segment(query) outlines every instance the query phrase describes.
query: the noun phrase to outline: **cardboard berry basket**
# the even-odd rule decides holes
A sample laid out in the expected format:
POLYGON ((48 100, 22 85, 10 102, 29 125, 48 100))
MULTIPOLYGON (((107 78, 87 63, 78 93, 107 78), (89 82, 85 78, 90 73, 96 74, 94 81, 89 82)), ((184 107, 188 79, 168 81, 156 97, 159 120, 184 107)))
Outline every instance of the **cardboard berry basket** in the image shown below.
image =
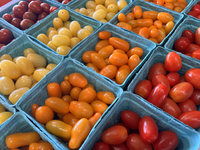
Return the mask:
MULTIPOLYGON (((10 44, 4 48, 0 51, 0 56, 1 56, 5 54, 9 54, 12 58, 13 59, 18 56, 24 56, 23 51, 28 48, 32 48, 36 53, 42 56, 46 59, 46 64, 53 63, 57 65, 56 67, 58 67, 60 65, 64 58, 63 56, 56 55, 55 53, 48 50, 43 47, 28 37, 28 35, 24 34, 10 44)), ((1 92, 0 94, 0 98, 4 100, 7 104, 13 107, 14 105, 15 107, 17 102, 14 104, 11 103, 8 98, 8 95, 3 95, 1 92)), ((24 94, 18 101, 22 100, 25 95, 29 93, 32 89, 37 88, 38 84, 40 84, 41 79, 37 84, 24 94)))
POLYGON ((126 110, 130 110, 138 114, 141 118, 145 116, 149 116, 153 118, 158 126, 159 132, 166 130, 168 130, 172 131, 176 133, 179 139, 179 142, 177 147, 176 150, 191 150, 198 149, 200 145, 199 142, 199 135, 196 131, 182 125, 182 123, 178 122, 168 115, 159 110, 154 106, 148 103, 144 100, 138 96, 127 91, 123 92, 119 99, 109 112, 108 112, 95 129, 93 133, 91 134, 90 139, 87 140, 86 143, 83 148, 84 149, 92 150, 92 149, 97 142, 101 141, 101 136, 103 132, 104 131, 120 121, 120 115, 122 111, 126 110))
MULTIPOLYGON (((18 103, 16 107, 21 112, 25 114, 37 127, 41 129, 42 132, 46 134, 49 138, 55 142, 60 149, 65 150, 69 150, 68 143, 61 140, 61 138, 49 133, 46 129, 45 125, 38 123, 34 117, 32 116, 31 109, 30 109, 32 105, 36 103, 40 106, 44 105, 45 101, 49 96, 48 95, 47 87, 48 83, 55 82, 59 83, 59 84, 63 81, 65 76, 76 72, 80 73, 87 79, 89 83, 93 85, 96 92, 101 91, 108 91, 112 92, 115 96, 115 98, 116 98, 103 114, 106 114, 110 109, 116 102, 120 95, 122 94, 123 90, 120 88, 115 86, 90 70, 79 62, 73 59, 67 58, 66 58, 59 67, 55 68, 50 74, 48 74, 44 80, 42 80, 38 87, 32 90, 31 93, 27 94, 23 100, 18 103)), ((95 124, 92 130, 91 130, 89 136, 88 134, 88 139, 89 137, 96 125, 95 124)), ((101 117, 98 121, 98 123, 101 119, 101 117)))
MULTIPOLYGON (((195 34, 196 31, 199 26, 200 28, 200 20, 196 19, 193 18, 195 17, 188 16, 187 18, 183 20, 183 21, 177 28, 166 43, 165 43, 164 47, 168 49, 172 50, 176 52, 178 51, 175 51, 174 46, 175 41, 182 36, 182 34, 184 31, 185 30, 189 29, 190 30, 195 34)), ((188 59, 194 60, 194 59, 198 61, 199 61, 199 60, 183 54, 181 52, 181 55, 185 55, 183 56, 190 58, 188 59)))
MULTIPOLYGON (((0 104, 4 107, 6 111, 11 112, 14 114, 16 113, 16 109, 7 105, 0 97, 0 104)), ((0 128, 7 122, 11 119, 11 117, 13 117, 13 114, 12 116, 6 120, 5 122, 0 125, 0 128)))
POLYGON ((0 141, 1 149, 4 150, 8 149, 6 143, 6 137, 12 134, 17 133, 37 132, 40 136, 40 137, 43 141, 48 142, 52 145, 55 150, 59 150, 59 149, 52 140, 48 138, 45 134, 41 132, 41 130, 36 127, 24 114, 20 112, 16 112, 13 116, 13 117, 8 120, 0 129, 0 141))
POLYGON ((199 0, 194 0, 192 1, 191 1, 190 5, 187 6, 182 13, 184 13, 184 15, 189 16, 190 16, 195 19, 198 20, 200 19, 194 17, 190 15, 187 15, 191 10, 193 6, 199 2, 199 0))
MULTIPOLYGON (((15 0, 15 3, 13 3, 6 8, 4 10, 0 11, 0 15, 1 19, 2 17, 5 13, 12 14, 13 14, 12 8, 16 5, 19 5, 17 4, 21 1, 19 0, 15 0)), ((46 18, 52 14, 48 14, 45 18, 36 23, 29 28, 23 31, 23 32, 26 32, 37 26, 42 22, 45 22, 46 18)), ((56 3, 52 3, 52 1, 44 0, 39 0, 42 1, 44 3, 46 3, 50 5, 50 6, 54 6, 60 8, 58 7, 62 6, 56 3)), ((12 27, 14 30, 14 28, 18 29, 18 28, 13 25, 9 23, 12 27)), ((29 1, 27 0, 22 0, 27 2, 29 1)), ((20 30, 22 31, 23 30, 19 29, 20 30)))
MULTIPOLYGON (((145 79, 147 79, 149 70, 153 65, 160 62, 160 63, 164 63, 166 55, 171 51, 166 49, 165 49, 162 47, 157 47, 153 52, 149 58, 144 65, 132 80, 128 86, 127 90, 133 93, 136 86, 139 82, 145 79)), ((181 69, 177 72, 181 75, 180 76, 184 75, 186 71, 192 68, 199 68, 199 62, 195 60, 190 61, 192 60, 191 59, 183 55, 178 54, 181 56, 182 65, 181 69)), ((176 120, 176 121, 181 123, 188 128, 189 128, 193 129, 187 125, 184 124, 177 119, 173 117, 167 113, 163 111, 166 115, 167 114, 176 120)), ((198 104, 197 106, 197 110, 200 110, 200 106, 198 104)), ((200 128, 197 128, 196 131, 200 132, 200 128)), ((158 110, 162 111, 161 109, 155 106, 157 109, 158 110)), ((150 104, 146 99, 145 101, 150 104)), ((141 99, 143 99, 142 97, 141 99)))
MULTIPOLYGON (((47 31, 49 27, 53 27, 53 19, 57 17, 58 17, 58 11, 62 9, 66 9, 69 13, 70 16, 68 21, 77 21, 81 25, 81 29, 82 28, 87 25, 89 25, 93 27, 94 31, 95 31, 103 24, 99 22, 91 19, 88 17, 80 14, 74 11, 67 7, 63 6, 59 8, 59 9, 54 11, 51 15, 46 18, 45 22, 42 22, 36 27, 31 30, 27 31, 27 34, 31 36, 31 38, 44 47, 53 51, 57 54, 59 55, 58 53, 49 47, 38 40, 37 41, 37 36, 42 33, 46 34, 47 31)), ((88 37, 81 41, 75 46, 71 49, 67 55, 64 56, 66 56, 74 50, 74 48, 78 46, 79 44, 84 42, 87 38, 93 34, 92 32, 88 37)))
MULTIPOLYGON (((159 46, 164 45, 164 44, 166 41, 170 36, 178 25, 179 25, 182 20, 184 16, 183 14, 173 11, 161 6, 141 0, 136 0, 134 1, 124 9, 120 12, 126 15, 130 12, 131 12, 134 6, 140 6, 142 9, 142 11, 151 11, 164 12, 168 13, 172 15, 174 19, 174 27, 167 36, 163 39, 161 43, 157 44, 159 46)), ((119 22, 118 20, 118 16, 113 17, 110 21, 110 23, 115 25, 119 22)), ((130 33, 135 34, 134 32, 130 31, 128 32, 132 32, 130 33)), ((127 29, 122 29, 125 30, 127 29)))
MULTIPOLYGON (((127 41, 130 45, 130 49, 134 47, 139 47, 143 49, 143 54, 141 58, 140 59, 142 60, 138 66, 132 71, 123 83, 124 84, 118 84, 110 79, 102 75, 101 76, 105 78, 115 85, 116 86, 118 86, 122 88, 126 88, 128 82, 129 84, 130 80, 137 72, 145 62, 148 58, 151 52, 156 46, 157 45, 153 42, 143 38, 137 35, 131 33, 115 26, 109 23, 108 23, 106 24, 105 24, 98 30, 89 38, 83 43, 76 48, 69 56, 72 58, 73 58, 84 64, 83 59, 82 61, 82 56, 86 51, 93 50, 95 51, 95 46, 100 40, 98 36, 99 32, 104 31, 108 31, 111 33, 111 37, 117 37, 127 41)), ((92 71, 96 73, 96 72, 91 69, 92 71)))

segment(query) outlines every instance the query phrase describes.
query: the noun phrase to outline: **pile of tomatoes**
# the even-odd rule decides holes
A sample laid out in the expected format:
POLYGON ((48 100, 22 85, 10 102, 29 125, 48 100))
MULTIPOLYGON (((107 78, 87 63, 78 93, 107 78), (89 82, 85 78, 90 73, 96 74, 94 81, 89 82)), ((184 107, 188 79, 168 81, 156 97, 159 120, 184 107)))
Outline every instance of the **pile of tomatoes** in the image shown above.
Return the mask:
POLYGON ((182 36, 175 41, 174 46, 174 50, 175 50, 184 54, 190 56, 199 60, 200 60, 200 27, 196 29, 195 33, 192 32, 192 31, 188 29, 183 31, 182 36))
POLYGON ((13 33, 9 30, 5 28, 2 28, 0 25, 0 51, 2 49, 13 40, 14 40, 14 38, 13 33))
POLYGON ((174 117, 193 128, 196 129, 200 127, 200 111, 198 111, 196 105, 200 104, 199 94, 200 95, 200 68, 193 68, 186 71, 184 76, 182 76, 177 72, 181 69, 182 65, 181 57, 175 52, 171 52, 167 54, 164 63, 157 63, 153 65, 150 69, 148 73, 148 78, 139 82, 135 87, 134 92, 139 95, 145 99, 149 102, 160 108, 174 117))
POLYGON ((102 132, 101 139, 102 141, 98 142, 94 145, 93 150, 125 150, 151 150, 155 149, 156 150, 167 149, 172 150, 176 148, 179 142, 178 136, 177 136, 175 132, 169 130, 161 131, 160 133, 157 125, 154 119, 149 116, 144 116, 141 118, 138 114, 133 111, 129 110, 125 110, 121 112, 121 118, 122 122, 114 124, 115 125, 111 127, 102 132))
POLYGON ((44 18, 50 13, 57 9, 57 7, 51 6, 48 4, 38 0, 37 1, 33 0, 29 0, 28 2, 24 1, 20 1, 17 6, 16 4, 12 9, 13 14, 11 14, 5 13, 2 17, 2 18, 16 27, 20 29, 25 30, 29 28, 36 23, 44 18))
POLYGON ((198 3, 194 5, 190 11, 189 13, 188 11, 188 15, 190 15, 196 18, 200 19, 200 0, 198 3))
POLYGON ((47 85, 47 89, 49 97, 45 101, 45 105, 41 106, 37 104, 33 104, 31 108, 32 115, 35 117, 38 122, 45 125, 48 132, 55 135, 60 138, 64 141, 69 141, 68 145, 70 149, 75 149, 79 148, 90 132, 92 128, 101 116, 111 103, 115 100, 115 96, 112 92, 106 91, 102 91, 96 92, 93 85, 88 83, 87 79, 83 75, 79 73, 75 72, 65 76, 63 81, 59 84, 55 82, 52 82, 47 85))

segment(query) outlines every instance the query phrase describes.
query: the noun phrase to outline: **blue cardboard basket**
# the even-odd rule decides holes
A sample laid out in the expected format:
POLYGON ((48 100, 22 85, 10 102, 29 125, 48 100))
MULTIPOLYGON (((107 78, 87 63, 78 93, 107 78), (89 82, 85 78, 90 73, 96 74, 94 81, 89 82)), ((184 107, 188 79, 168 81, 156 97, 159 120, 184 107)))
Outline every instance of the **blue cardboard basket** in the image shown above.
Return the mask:
POLYGON ((5 141, 7 136, 8 136, 15 133, 23 133, 32 132, 36 132, 40 135, 41 139, 45 141, 50 143, 53 147, 55 150, 59 150, 59 149, 54 142, 50 139, 35 126, 23 113, 17 112, 16 112, 10 120, 5 123, 0 129, 0 140, 1 150, 5 150, 8 149, 5 141))
MULTIPOLYGON (((148 74, 149 70, 155 63, 160 63, 158 62, 164 63, 166 55, 171 51, 165 49, 162 47, 157 47, 153 52, 149 58, 144 65, 132 80, 128 86, 127 90, 133 93, 136 86, 139 82, 145 79, 147 79, 148 74)), ((186 56, 182 55, 180 55, 182 62, 182 67, 178 72, 181 76, 185 74, 186 71, 192 68, 199 68, 199 62, 195 60, 188 59, 186 56)), ((198 104, 197 109, 200 110, 200 105, 199 106, 198 104)), ((199 128, 197 130, 200 134, 200 128, 199 128)), ((173 117, 173 118, 179 122, 181 122, 180 121, 173 117)), ((162 110, 161 109, 157 107, 158 110, 162 110)), ((184 124, 186 126, 192 129, 192 128, 184 124)), ((152 104, 148 102, 149 101, 146 101, 150 104, 152 104)), ((167 114, 169 113, 164 112, 167 114)), ((172 117, 171 114, 170 116, 172 117)))
MULTIPOLYGON (((14 114, 16 111, 16 109, 12 107, 11 107, 8 105, 0 98, 0 104, 2 104, 6 111, 11 112, 14 114)), ((0 129, 7 121, 9 121, 11 118, 12 117, 14 116, 11 116, 10 118, 5 121, 5 122, 0 125, 0 129)))
MULTIPOLYGON (((140 64, 132 71, 124 82, 123 84, 118 84, 110 79, 104 76, 103 77, 110 81, 112 83, 116 86, 118 86, 122 88, 125 88, 128 82, 130 82, 130 80, 136 73, 141 67, 148 58, 151 52, 156 46, 157 45, 153 42, 149 40, 143 38, 139 36, 123 30, 124 29, 118 28, 118 27, 108 23, 106 25, 105 23, 102 27, 83 43, 76 48, 69 56, 70 57, 75 59, 84 64, 83 59, 82 61, 82 56, 86 51, 93 50, 95 51, 95 46, 100 40, 98 37, 98 33, 102 31, 107 31, 111 32, 111 36, 113 37, 117 37, 126 40, 130 45, 130 49, 134 47, 139 47, 143 49, 143 55, 142 55, 140 64)), ((96 72, 89 68, 91 70, 96 73, 96 72)))
MULTIPOLYGON (((75 9, 80 8, 78 9, 82 8, 86 8, 86 3, 90 0, 80 0, 82 1, 77 0, 73 0, 72 2, 67 5, 69 7, 74 10, 75 9)), ((131 3, 133 3, 131 2, 135 0, 124 0, 126 1, 128 5, 123 9, 116 14, 116 16, 123 10, 131 3)), ((94 18, 89 17, 92 19, 94 18)), ((118 1, 120 0, 115 0, 118 1)), ((96 20, 95 18, 94 20, 96 20)))
MULTIPOLYGON (((19 5, 17 4, 21 1, 19 0, 16 1, 16 2, 12 4, 8 7, 5 9, 1 11, 0 12, 0 17, 2 17, 5 13, 12 14, 13 14, 12 9, 15 5, 19 5)), ((24 32, 26 32, 37 26, 42 22, 47 22, 45 21, 47 17, 48 19, 48 16, 52 15, 50 14, 43 19, 37 23, 36 23, 30 27, 30 28, 23 31, 24 32)), ((46 3, 50 5, 50 6, 54 6, 59 7, 61 6, 55 3, 50 2, 47 0, 39 0, 42 1, 44 3, 46 3)), ((9 23, 12 27, 14 30, 14 28, 22 31, 23 30, 19 29, 13 25, 9 23)), ((22 0, 27 2, 29 1, 27 0, 22 0)))
POLYGON ((191 5, 189 5, 185 8, 183 12, 185 14, 183 15, 190 16, 195 19, 198 20, 200 19, 194 17, 190 15, 187 15, 195 4, 198 4, 196 3, 200 1, 196 0, 192 0, 190 4, 191 5))
POLYGON ((101 136, 103 132, 104 131, 114 125, 114 124, 119 122, 121 112, 125 110, 129 110, 133 111, 139 115, 141 117, 145 116, 149 116, 153 118, 158 126, 159 132, 166 130, 170 130, 176 133, 179 139, 179 143, 176 149, 177 150, 196 150, 199 148, 200 144, 199 142, 200 138, 199 134, 196 131, 184 126, 183 125, 161 111, 156 109, 155 107, 150 105, 147 103, 142 99, 136 95, 129 92, 124 92, 116 103, 112 108, 99 123, 95 130, 90 137, 85 143, 83 147, 83 149, 92 150, 93 146, 98 142, 101 141, 101 136))
MULTIPOLYGON (((169 34, 165 37, 161 43, 157 44, 158 45, 160 46, 163 45, 170 36, 172 33, 182 20, 184 16, 183 14, 173 11, 161 6, 141 0, 136 0, 134 1, 124 9, 120 12, 123 13, 126 15, 130 12, 132 11, 133 7, 137 5, 141 7, 142 9, 142 11, 152 11, 163 12, 170 13, 174 18, 174 27, 169 34)), ((116 16, 114 17, 110 20, 110 23, 115 25, 116 24, 118 23, 118 17, 116 16)), ((128 32, 130 32, 134 34, 135 34, 134 32, 130 31, 128 32)), ((127 29, 122 29, 125 30, 127 29)))
MULTIPOLYGON (((49 47, 38 40, 36 38, 39 34, 44 33, 45 35, 49 27, 53 27, 53 19, 57 17, 58 17, 58 11, 61 9, 66 9, 69 13, 70 16, 69 21, 78 21, 82 28, 87 25, 89 25, 93 27, 94 31, 95 31, 103 24, 101 23, 96 21, 89 18, 90 17, 85 17, 76 12, 72 10, 71 10, 67 7, 62 6, 57 10, 56 10, 47 18, 45 22, 40 22, 42 23, 33 29, 28 31, 27 30, 27 34, 31 35, 32 39, 39 43, 40 44, 44 47, 50 50, 55 52, 55 53, 59 55, 59 54, 49 47)), ((71 49, 69 53, 71 53, 74 49, 76 47, 81 43, 83 43, 90 35, 89 36, 80 42, 75 46, 71 49)), ((64 56, 68 56, 68 53, 67 55, 64 56)))
MULTIPOLYGON (((88 83, 92 84, 97 92, 100 91, 108 91, 113 92, 116 98, 113 102, 104 113, 105 115, 109 110, 115 103, 123 91, 122 89, 113 85, 100 76, 92 72, 86 67, 84 66, 74 59, 66 58, 62 63, 60 66, 55 69, 50 73, 47 76, 44 80, 42 80, 38 87, 32 90, 29 94, 30 95, 27 94, 25 98, 16 105, 17 109, 22 112, 29 118, 33 121, 36 126, 41 129, 42 132, 44 133, 57 144, 60 149, 65 150, 65 149, 69 150, 68 144, 64 142, 59 138, 54 135, 50 134, 46 129, 45 126, 37 122, 35 118, 32 117, 31 113, 31 109, 32 104, 36 103, 41 106, 42 105, 44 105, 45 101, 49 96, 46 88, 47 84, 51 82, 56 82, 60 84, 64 79, 65 76, 70 74, 76 72, 80 73, 85 76, 85 77, 88 81, 88 83)), ((91 131, 90 133, 92 133, 96 125, 95 125, 91 131)))
MULTIPOLYGON (((176 52, 178 51, 175 51, 173 46, 176 40, 182 36, 183 31, 188 29, 192 31, 195 35, 195 33, 198 27, 200 27, 200 20, 194 19, 194 17, 192 17, 188 16, 177 28, 169 39, 165 44, 164 46, 165 48, 170 49, 176 52)), ((192 60, 196 60, 200 61, 199 60, 183 54, 179 52, 177 52, 181 55, 185 55, 183 56, 187 57, 192 60)))
MULTIPOLYGON (((6 47, 1 51, 0 52, 0 56, 2 56, 4 54, 9 54, 13 59, 18 56, 24 56, 23 53, 23 52, 26 48, 30 48, 34 49, 36 53, 42 56, 46 59, 47 63, 47 64, 52 63, 57 64, 57 67, 60 65, 64 58, 63 56, 57 55, 54 53, 48 50, 47 50, 43 47, 32 40, 25 34, 23 34, 23 35, 14 41, 6 47)), ((8 96, 6 96, 0 93, 0 98, 1 98, 9 105, 14 106, 17 104, 15 103, 14 105, 8 100, 8 96)), ((33 88, 37 88, 37 85, 40 84, 40 80, 37 84, 22 96, 18 101, 21 101, 19 100, 23 99, 24 95, 28 94, 33 88)))

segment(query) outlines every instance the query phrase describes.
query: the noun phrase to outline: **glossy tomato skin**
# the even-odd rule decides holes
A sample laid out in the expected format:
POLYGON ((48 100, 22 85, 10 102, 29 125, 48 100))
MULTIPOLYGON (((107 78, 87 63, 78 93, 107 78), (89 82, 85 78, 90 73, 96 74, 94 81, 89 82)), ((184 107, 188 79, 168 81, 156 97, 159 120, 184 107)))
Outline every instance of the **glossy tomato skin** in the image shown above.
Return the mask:
POLYGON ((154 87, 159 84, 162 84, 166 86, 168 90, 169 93, 170 89, 170 85, 168 79, 166 78, 167 77, 161 74, 157 74, 159 75, 154 76, 152 80, 152 86, 154 87))
POLYGON ((172 99, 177 103, 182 102, 186 100, 192 95, 193 91, 193 86, 188 82, 182 82, 177 84, 171 89, 169 94, 172 99))
POLYGON ((143 80, 139 82, 136 86, 134 90, 134 93, 140 96, 145 99, 147 99, 152 89, 152 83, 148 80, 143 80))
POLYGON ((10 23, 11 23, 12 19, 13 19, 11 15, 7 13, 5 13, 2 17, 3 19, 10 23))
POLYGON ((17 18, 13 18, 11 22, 11 24, 20 29, 21 27, 20 28, 20 24, 22 20, 23 19, 17 18))
POLYGON ((158 74, 161 74, 166 75, 167 73, 167 69, 166 71, 165 67, 163 63, 157 63, 153 65, 150 69, 148 75, 148 80, 150 80, 151 81, 154 76, 158 74))
POLYGON ((175 52, 172 52, 168 53, 165 59, 165 64, 164 62, 165 68, 166 70, 172 72, 176 72, 180 70, 182 66, 182 64, 181 57, 175 52))
POLYGON ((166 98, 167 98, 168 92, 168 90, 166 86, 162 84, 158 84, 158 85, 154 87, 148 97, 147 101, 148 101, 158 107, 162 107, 161 106, 166 98))
POLYGON ((192 16, 196 18, 197 18, 197 14, 193 11, 191 11, 187 14, 192 16))
POLYGON ((121 118, 125 125, 131 129, 136 130, 138 129, 139 122, 141 118, 138 114, 130 110, 125 110, 121 112, 121 118))
POLYGON ((99 142, 98 142, 94 145, 93 150, 110 150, 110 146, 107 144, 101 141, 99 142))
POLYGON ((200 105, 200 90, 199 90, 195 88, 194 89, 193 93, 189 99, 193 101, 195 104, 196 105, 200 105))
POLYGON ((187 81, 192 84, 194 88, 199 89, 200 89, 200 69, 196 68, 191 68, 193 69, 189 69, 185 74, 185 77, 186 81, 187 81))
POLYGON ((3 29, 1 29, 0 32, 0 43, 7 44, 11 42, 13 38, 13 35, 11 31, 5 28, 3 29))
POLYGON ((34 14, 38 14, 42 13, 43 10, 41 6, 39 5, 41 4, 36 1, 31 1, 28 6, 31 12, 36 13, 34 14))
POLYGON ((157 150, 174 150, 178 145, 179 140, 177 135, 173 131, 165 130, 167 131, 163 131, 159 133, 158 138, 153 144, 152 143, 154 149, 157 150))
POLYGON ((190 43, 190 44, 186 50, 184 51, 185 55, 186 53, 190 53, 190 54, 196 50, 200 49, 200 46, 196 44, 190 43))
POLYGON ((173 116, 173 117, 178 118, 178 117, 181 113, 181 111, 179 107, 172 99, 168 98, 167 97, 161 107, 162 110, 168 113, 173 116))
POLYGON ((113 126, 109 128, 103 132, 101 138, 104 143, 111 145, 121 144, 121 143, 125 142, 128 136, 127 129, 124 127, 120 125, 117 125, 113 126))
POLYGON ((171 87, 172 87, 177 84, 179 83, 180 79, 180 74, 176 72, 171 72, 167 74, 166 77, 168 80, 171 87))
POLYGON ((57 7, 53 6, 51 6, 49 10, 49 14, 56 10, 57 9, 59 9, 57 7))
POLYGON ((193 53, 192 51, 191 57, 195 58, 196 59, 200 60, 200 49, 195 50, 193 53))
POLYGON ((192 100, 188 99, 178 104, 179 107, 181 111, 181 113, 187 112, 188 111, 197 110, 196 106, 192 100))
POLYGON ((152 150, 152 148, 151 144, 144 143, 141 138, 139 134, 136 134, 132 133, 134 134, 129 134, 129 135, 126 141, 126 144, 129 150, 152 150))
POLYGON ((21 1, 17 4, 25 8, 26 12, 28 9, 28 3, 25 1, 21 1))
POLYGON ((195 40, 196 44, 200 46, 200 28, 199 26, 196 30, 195 35, 195 40))
POLYGON ((21 28, 24 30, 29 28, 36 23, 29 19, 23 19, 20 23, 21 28))
POLYGON ((24 13, 26 12, 25 8, 19 5, 15 5, 12 9, 13 12, 16 17, 21 18, 22 18, 24 13))
POLYGON ((158 127, 156 123, 153 118, 152 118, 149 116, 145 116, 143 117, 142 117, 139 123, 139 133, 141 137, 141 138, 145 143, 150 144, 156 141, 157 140, 159 131, 158 132, 158 127))
POLYGON ((191 10, 194 11, 198 16, 200 13, 200 5, 199 4, 195 4, 192 8, 191 10))
POLYGON ((29 19, 33 21, 34 22, 38 21, 37 20, 37 16, 32 12, 25 12, 23 16, 23 19, 29 19))
POLYGON ((184 30, 182 34, 182 37, 185 37, 189 39, 190 43, 195 43, 195 35, 192 31, 188 29, 189 30, 184 30))
POLYGON ((125 143, 123 143, 116 145, 112 145, 110 146, 110 150, 128 150, 128 149, 125 143))
POLYGON ((199 128, 200 126, 200 111, 196 110, 192 110, 194 111, 189 111, 181 114, 178 118, 178 120, 182 121, 183 123, 195 129, 199 128))
POLYGON ((50 8, 51 6, 49 4, 45 3, 41 3, 40 6, 42 7, 43 11, 44 12, 49 13, 50 8))
POLYGON ((190 42, 188 38, 184 37, 181 37, 177 39, 174 44, 174 47, 176 51, 184 53, 184 52, 188 47, 190 44, 190 42))

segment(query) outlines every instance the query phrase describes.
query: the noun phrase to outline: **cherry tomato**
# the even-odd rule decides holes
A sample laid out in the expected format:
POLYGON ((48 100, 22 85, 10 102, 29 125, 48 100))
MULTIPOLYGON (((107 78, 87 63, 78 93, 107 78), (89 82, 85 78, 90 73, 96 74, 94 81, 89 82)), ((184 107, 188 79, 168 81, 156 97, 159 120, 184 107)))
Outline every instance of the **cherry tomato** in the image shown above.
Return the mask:
POLYGON ((157 150, 171 150, 175 149, 178 145, 179 141, 178 136, 172 131, 167 130, 165 131, 161 131, 158 136, 158 139, 152 144, 154 149, 157 150))
POLYGON ((148 144, 144 142, 141 138, 139 134, 129 134, 127 140, 126 139, 126 144, 129 150, 134 150, 132 149, 137 150, 152 150, 152 148, 151 144, 148 144))
POLYGON ((163 63, 157 63, 153 65, 150 69, 148 75, 148 80, 150 80, 151 81, 154 76, 158 74, 161 74, 166 75, 167 73, 167 72, 163 63))
POLYGON ((153 143, 157 140, 158 136, 159 133, 157 124, 156 123, 153 118, 152 118, 149 116, 145 116, 143 117, 142 117, 139 123, 139 133, 141 137, 141 138, 145 143, 149 144, 153 143))
POLYGON ((127 146, 124 144, 126 143, 122 143, 117 145, 112 145, 110 146, 110 150, 128 150, 127 146))
POLYGON ((17 4, 25 8, 26 12, 28 9, 28 3, 25 1, 21 1, 17 4))
POLYGON ((182 121, 183 123, 195 129, 199 128, 200 126, 200 111, 196 110, 192 110, 194 111, 189 111, 181 114, 178 118, 178 120, 182 121))
POLYGON ((31 26, 35 24, 36 23, 29 19, 24 19, 20 22, 20 26, 22 29, 23 30, 30 28, 31 26))
POLYGON ((36 14, 38 14, 42 13, 43 10, 39 3, 36 1, 31 1, 28 6, 31 12, 32 12, 36 14))
POLYGON ((170 89, 170 85, 168 80, 164 75, 160 74, 159 74, 155 76, 154 76, 152 80, 152 86, 154 87, 159 84, 162 84, 166 86, 168 90, 169 93, 170 89))
POLYGON ((11 31, 5 28, 4 28, 0 30, 0 43, 7 44, 11 42, 13 38, 13 35, 11 31))
POLYGON ((139 122, 141 118, 138 114, 132 111, 128 110, 125 110, 121 112, 121 118, 125 125, 131 129, 136 130, 138 129, 139 122))
POLYGON ((195 35, 195 41, 197 45, 200 45, 200 28, 199 26, 196 30, 195 35))
POLYGON ((39 106, 38 104, 33 104, 31 107, 31 112, 33 117, 35 117, 35 113, 37 109, 39 106))
POLYGON ((53 148, 51 144, 47 142, 42 142, 40 143, 31 143, 29 146, 29 150, 36 150, 40 149, 45 150, 53 150, 53 148))
POLYGON ((46 124, 46 123, 54 118, 54 114, 51 108, 47 106, 41 106, 37 108, 35 112, 35 117, 38 122, 42 124, 46 124))
POLYGON ((152 89, 152 83, 148 80, 143 80, 139 82, 136 86, 134 90, 134 93, 140 96, 145 99, 147 99, 152 89))
POLYGON ((198 50, 193 51, 191 55, 191 57, 195 58, 196 59, 200 60, 200 49, 196 49, 198 50))
POLYGON ((196 18, 197 18, 197 14, 193 11, 191 11, 187 14, 192 16, 196 18))
POLYGON ((185 74, 185 77, 186 81, 190 82, 193 86, 195 88, 200 89, 200 69, 196 68, 191 68, 193 69, 189 69, 185 74))
POLYGON ((93 150, 110 150, 110 146, 107 144, 101 141, 99 142, 98 142, 94 145, 93 150))
POLYGON ((37 20, 37 16, 32 12, 25 12, 23 16, 23 19, 29 19, 33 21, 34 22, 38 21, 37 20))
POLYGON ((47 12, 43 12, 38 15, 38 20, 41 20, 45 18, 48 14, 47 12))
POLYGON ((49 97, 57 97, 61 98, 62 96, 62 92, 59 84, 55 82, 52 82, 47 84, 47 89, 49 97))
POLYGON ((200 90, 199 90, 195 88, 194 89, 193 93, 189 99, 193 101, 195 104, 196 105, 200 105, 200 90))
POLYGON ((171 87, 179 83, 180 79, 180 77, 179 73, 175 72, 171 72, 167 74, 166 77, 168 80, 171 87))
POLYGON ((195 43, 195 35, 192 31, 188 29, 189 30, 184 30, 182 34, 182 37, 185 37, 189 39, 190 43, 195 43))
POLYGON ((20 29, 21 29, 20 22, 21 24, 22 19, 18 18, 13 18, 11 22, 11 24, 20 29))
POLYGON ((179 107, 182 113, 189 111, 196 110, 197 110, 196 106, 192 100, 188 99, 178 104, 179 107))
POLYGON ((178 117, 181 113, 181 111, 179 107, 172 99, 168 98, 166 98, 163 103, 161 107, 160 108, 164 111, 168 113, 173 116, 173 117, 178 118, 178 117))
POLYGON ((26 11, 24 7, 19 5, 15 5, 12 9, 12 10, 14 14, 17 18, 22 18, 24 13, 26 12, 26 11))
POLYGON ((162 107, 161 106, 166 98, 168 94, 168 90, 166 86, 162 84, 159 84, 153 88, 147 99, 147 101, 148 101, 158 107, 162 107))
POLYGON ((45 3, 41 3, 40 5, 42 8, 43 12, 45 12, 49 14, 49 11, 51 6, 49 4, 45 3))
POLYGON ((101 31, 100 33, 99 31, 98 37, 103 40, 107 40, 111 37, 111 33, 108 31, 101 31))
POLYGON ((88 83, 87 79, 81 74, 79 73, 71 73, 69 76, 69 82, 74 86, 80 87, 81 88, 85 87, 88 83))
POLYGON ((195 12, 197 15, 200 14, 200 5, 199 4, 195 4, 192 8, 191 10, 195 12))
POLYGON ((56 10, 57 9, 59 9, 57 7, 53 6, 51 6, 49 10, 49 14, 56 10))
POLYGON ((3 19, 10 23, 11 23, 12 19, 13 19, 11 15, 7 13, 5 13, 2 17, 3 19))
POLYGON ((180 52, 184 53, 184 52, 188 47, 190 44, 190 40, 188 38, 184 37, 181 37, 179 38, 175 41, 174 46, 175 50, 180 52))
POLYGON ((130 46, 130 44, 126 41, 122 39, 115 37, 110 37, 109 39, 109 43, 116 49, 120 49, 126 52, 129 50, 130 46))
POLYGON ((103 132, 101 137, 102 141, 108 144, 113 145, 120 144, 126 141, 126 140, 128 136, 127 129, 124 127, 120 125, 116 125, 114 126, 113 126, 107 129, 103 132))
POLYGON ((63 95, 67 95, 71 93, 70 92, 72 88, 71 83, 70 85, 69 81, 63 81, 60 83, 60 87, 63 95))

